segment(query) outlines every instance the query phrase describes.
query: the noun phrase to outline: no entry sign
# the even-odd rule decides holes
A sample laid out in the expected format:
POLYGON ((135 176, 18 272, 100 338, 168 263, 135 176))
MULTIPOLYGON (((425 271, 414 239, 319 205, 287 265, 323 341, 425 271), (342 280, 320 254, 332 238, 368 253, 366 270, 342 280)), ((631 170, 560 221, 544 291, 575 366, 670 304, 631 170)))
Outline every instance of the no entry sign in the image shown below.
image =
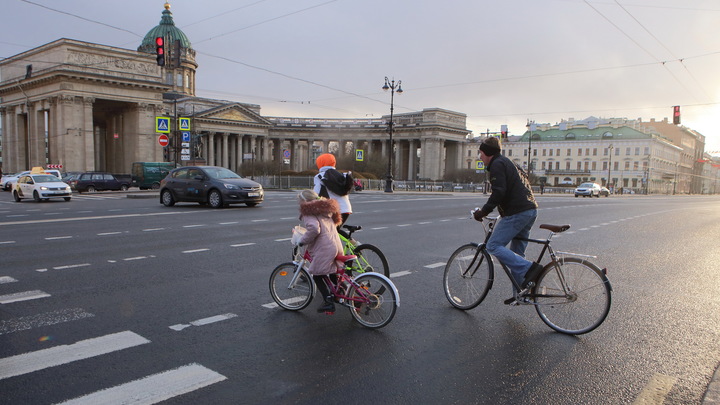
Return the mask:
POLYGON ((167 146, 169 143, 169 139, 167 135, 163 134, 162 134, 158 136, 158 142, 160 145, 161 146, 167 146))

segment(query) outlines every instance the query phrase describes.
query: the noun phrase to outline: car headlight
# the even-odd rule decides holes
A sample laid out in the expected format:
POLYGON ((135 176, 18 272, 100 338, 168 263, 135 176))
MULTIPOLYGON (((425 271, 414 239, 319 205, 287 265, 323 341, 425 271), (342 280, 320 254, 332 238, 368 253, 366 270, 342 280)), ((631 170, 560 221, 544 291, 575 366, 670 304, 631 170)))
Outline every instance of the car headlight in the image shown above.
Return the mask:
POLYGON ((47 189, 49 188, 45 186, 41 186, 40 189, 40 190, 45 191, 49 190, 47 189))
POLYGON ((232 184, 224 183, 224 185, 227 189, 232 190, 236 190, 240 189, 240 187, 236 185, 232 184))
POLYGON ((66 188, 65 188, 67 192, 71 192, 71 188, 70 186, 66 186, 66 188))

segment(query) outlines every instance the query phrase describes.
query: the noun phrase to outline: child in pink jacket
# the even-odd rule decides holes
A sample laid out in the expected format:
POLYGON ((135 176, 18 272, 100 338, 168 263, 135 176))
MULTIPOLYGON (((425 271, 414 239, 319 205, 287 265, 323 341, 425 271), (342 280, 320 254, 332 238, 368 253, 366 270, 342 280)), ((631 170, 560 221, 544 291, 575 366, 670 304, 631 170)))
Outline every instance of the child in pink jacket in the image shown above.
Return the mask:
POLYGON ((335 273, 337 269, 335 262, 335 258, 343 253, 342 245, 337 232, 336 226, 341 223, 341 218, 338 203, 330 199, 321 198, 313 190, 303 190, 299 194, 300 208, 300 217, 307 231, 300 240, 299 246, 307 245, 308 251, 312 258, 308 271, 312 275, 316 285, 324 300, 323 304, 318 308, 318 312, 334 312, 335 307, 326 284, 323 279, 324 275, 335 273))

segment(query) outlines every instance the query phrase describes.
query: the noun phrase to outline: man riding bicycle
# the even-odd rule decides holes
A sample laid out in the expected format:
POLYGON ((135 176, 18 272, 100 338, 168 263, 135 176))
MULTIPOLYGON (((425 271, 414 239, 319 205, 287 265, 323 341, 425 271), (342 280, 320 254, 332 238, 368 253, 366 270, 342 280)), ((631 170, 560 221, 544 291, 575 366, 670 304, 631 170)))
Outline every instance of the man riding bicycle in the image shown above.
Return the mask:
MULTIPOLYGON (((543 268, 540 264, 529 261, 524 258, 528 242, 514 239, 515 237, 528 238, 532 227, 537 217, 537 204, 526 173, 508 158, 500 154, 501 146, 499 138, 495 137, 488 137, 480 144, 480 156, 489 175, 492 191, 491 195, 481 209, 476 209, 473 213, 474 218, 480 221, 497 207, 502 218, 497 224, 487 244, 487 251, 508 267, 517 283, 524 288, 537 277, 543 268)), ((512 298, 505 300, 505 304, 511 305, 516 304, 515 293, 512 298)))

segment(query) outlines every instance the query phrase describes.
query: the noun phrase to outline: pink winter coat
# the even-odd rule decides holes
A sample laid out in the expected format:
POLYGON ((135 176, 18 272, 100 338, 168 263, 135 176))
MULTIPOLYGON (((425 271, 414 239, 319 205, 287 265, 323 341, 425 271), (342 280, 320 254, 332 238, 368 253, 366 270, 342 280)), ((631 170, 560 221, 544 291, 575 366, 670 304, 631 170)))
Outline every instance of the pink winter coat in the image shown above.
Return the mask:
POLYGON ((337 268, 334 262, 336 257, 342 253, 342 245, 335 227, 341 223, 341 217, 338 204, 333 200, 321 198, 321 199, 300 203, 300 217, 307 231, 301 239, 300 243, 307 246, 308 251, 312 257, 308 272, 314 275, 330 274, 336 272, 337 268))

